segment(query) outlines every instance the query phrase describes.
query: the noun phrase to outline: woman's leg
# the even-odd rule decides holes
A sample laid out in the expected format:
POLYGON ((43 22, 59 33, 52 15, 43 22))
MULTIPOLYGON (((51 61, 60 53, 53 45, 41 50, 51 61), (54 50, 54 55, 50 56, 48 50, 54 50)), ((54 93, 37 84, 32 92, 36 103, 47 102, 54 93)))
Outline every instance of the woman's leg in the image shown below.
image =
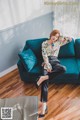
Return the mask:
POLYGON ((43 102, 47 102, 48 92, 48 80, 46 80, 42 82, 41 87, 41 97, 40 101, 43 102))
POLYGON ((50 79, 54 78, 60 74, 65 72, 66 71, 65 67, 59 64, 57 64, 53 66, 53 72, 52 73, 48 73, 46 69, 45 71, 43 68, 43 72, 44 76, 48 76, 49 77, 44 77, 48 79, 44 79, 41 85, 41 96, 40 100, 43 104, 42 110, 42 114, 46 114, 44 113, 47 105, 48 97, 48 89, 49 79, 50 79))
POLYGON ((59 75, 65 72, 66 72, 66 67, 58 63, 59 64, 56 64, 52 66, 53 70, 52 69, 53 72, 52 73, 48 73, 49 77, 49 79, 53 79, 59 75))
MULTIPOLYGON (((40 100, 42 103, 42 109, 41 114, 45 114, 46 111, 45 111, 47 107, 48 95, 48 89, 49 79, 48 79, 44 81, 43 81, 41 85, 41 96, 40 100)), ((48 75, 48 72, 47 71, 43 69, 43 74, 45 77, 47 73, 48 75)))
POLYGON ((47 70, 42 69, 45 70, 43 72, 44 76, 48 76, 48 78, 50 78, 48 79, 44 79, 41 85, 41 102, 47 102, 48 90, 48 88, 49 80, 50 79, 57 77, 56 76, 60 75, 60 74, 65 72, 65 67, 59 64, 55 64, 57 65, 53 66, 53 72, 52 73, 48 73, 47 70))
POLYGON ((40 78, 37 83, 39 86, 43 81, 54 78, 59 75, 65 72, 66 71, 66 67, 60 64, 61 63, 57 63, 54 65, 52 65, 52 72, 47 72, 47 70, 44 70, 44 73, 40 78))
POLYGON ((39 85, 45 80, 48 80, 49 78, 49 76, 47 75, 42 75, 39 79, 37 83, 39 87, 39 85))

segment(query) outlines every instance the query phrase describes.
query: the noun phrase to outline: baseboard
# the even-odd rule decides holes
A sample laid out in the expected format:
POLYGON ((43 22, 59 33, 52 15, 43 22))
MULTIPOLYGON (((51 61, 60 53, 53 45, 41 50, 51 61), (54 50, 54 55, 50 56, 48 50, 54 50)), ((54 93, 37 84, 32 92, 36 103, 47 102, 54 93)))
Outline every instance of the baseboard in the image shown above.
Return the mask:
POLYGON ((16 69, 17 68, 17 64, 14 65, 9 68, 5 70, 0 73, 0 78, 12 71, 16 69))

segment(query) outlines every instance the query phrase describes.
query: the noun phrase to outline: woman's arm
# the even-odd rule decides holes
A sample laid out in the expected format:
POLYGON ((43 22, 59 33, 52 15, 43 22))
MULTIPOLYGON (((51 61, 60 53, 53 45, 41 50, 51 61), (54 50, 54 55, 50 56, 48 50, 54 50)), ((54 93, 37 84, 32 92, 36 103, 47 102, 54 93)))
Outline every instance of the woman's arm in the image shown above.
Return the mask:
POLYGON ((45 66, 47 69, 51 69, 52 71, 52 67, 50 63, 49 62, 46 49, 47 47, 47 43, 43 42, 42 45, 42 55, 44 62, 45 66))
POLYGON ((66 37, 60 36, 59 38, 60 46, 66 45, 68 43, 72 41, 72 38, 68 37, 66 37))

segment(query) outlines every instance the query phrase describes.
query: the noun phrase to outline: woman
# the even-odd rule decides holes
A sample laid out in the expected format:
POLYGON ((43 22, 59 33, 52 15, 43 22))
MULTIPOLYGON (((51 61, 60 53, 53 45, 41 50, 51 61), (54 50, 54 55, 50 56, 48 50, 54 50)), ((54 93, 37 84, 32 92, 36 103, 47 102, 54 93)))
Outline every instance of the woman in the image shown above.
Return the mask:
POLYGON ((44 117, 45 113, 47 113, 47 107, 48 91, 48 84, 50 79, 53 79, 57 76, 65 72, 66 71, 66 67, 60 64, 60 61, 58 59, 58 54, 61 46, 62 46, 68 43, 73 39, 66 37, 64 37, 60 36, 60 34, 59 30, 53 30, 50 34, 50 39, 43 42, 42 45, 42 55, 44 62, 43 64, 42 62, 43 73, 42 71, 43 75, 38 77, 36 81, 36 86, 38 90, 38 88, 41 84, 41 100, 40 100, 42 104, 42 110, 40 115, 39 113, 39 118, 44 117))

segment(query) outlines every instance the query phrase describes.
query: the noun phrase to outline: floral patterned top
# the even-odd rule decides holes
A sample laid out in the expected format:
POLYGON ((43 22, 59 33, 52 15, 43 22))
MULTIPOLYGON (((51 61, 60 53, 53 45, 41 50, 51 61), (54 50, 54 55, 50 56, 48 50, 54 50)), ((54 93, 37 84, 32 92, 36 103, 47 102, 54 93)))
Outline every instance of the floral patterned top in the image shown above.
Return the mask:
POLYGON ((52 45, 48 43, 48 40, 44 41, 42 44, 42 55, 44 62, 42 63, 42 67, 44 63, 44 69, 52 69, 52 67, 48 60, 48 56, 53 56, 58 57, 59 51, 61 46, 62 46, 70 42, 71 40, 70 41, 69 37, 66 37, 60 36, 58 41, 54 42, 54 44, 52 44, 52 45))

